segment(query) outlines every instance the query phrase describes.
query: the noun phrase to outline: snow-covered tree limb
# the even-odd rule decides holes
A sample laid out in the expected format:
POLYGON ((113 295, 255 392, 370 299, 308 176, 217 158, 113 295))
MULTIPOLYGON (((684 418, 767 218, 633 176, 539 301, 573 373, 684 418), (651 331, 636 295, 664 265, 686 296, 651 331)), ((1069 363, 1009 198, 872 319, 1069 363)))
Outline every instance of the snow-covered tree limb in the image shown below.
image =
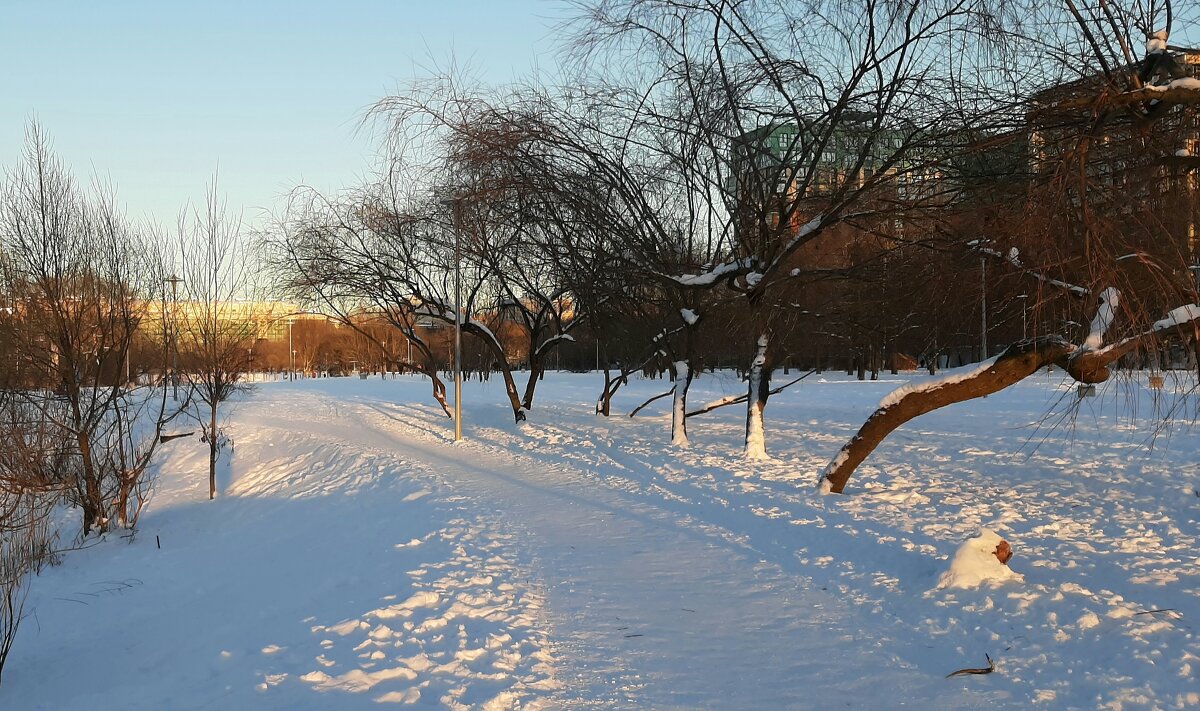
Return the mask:
POLYGON ((1108 367, 1143 342, 1200 322, 1200 305, 1192 304, 1177 308, 1145 330, 1105 347, 1096 347, 1111 324, 1118 296, 1115 289, 1105 289, 1106 300, 1102 302, 1087 341, 1081 348, 1058 336, 1050 336, 1018 342, 990 360, 971 368, 945 374, 937 378, 907 385, 888 395, 851 440, 845 444, 820 475, 820 485, 823 491, 841 493, 855 470, 891 432, 910 420, 939 408, 996 393, 1026 378, 1045 366, 1056 365, 1064 369, 1078 382, 1088 384, 1104 382, 1110 375, 1108 367))
POLYGON ((978 251, 984 255, 1005 261, 1023 273, 1036 279, 1050 286, 1063 291, 1078 298, 1090 297, 1092 293, 1089 289, 1051 277, 1028 267, 1021 260, 1015 247, 1005 254, 993 249, 985 247, 977 247, 978 251))
MULTIPOLYGON (((740 395, 732 395, 712 401, 698 409, 688 412, 685 416, 690 417, 705 414, 716 409, 730 405, 744 403, 748 397, 748 393, 744 393, 740 395)), ((773 396, 778 394, 787 388, 801 381, 816 372, 815 370, 810 370, 785 384, 777 387, 770 390, 768 394, 773 396)))

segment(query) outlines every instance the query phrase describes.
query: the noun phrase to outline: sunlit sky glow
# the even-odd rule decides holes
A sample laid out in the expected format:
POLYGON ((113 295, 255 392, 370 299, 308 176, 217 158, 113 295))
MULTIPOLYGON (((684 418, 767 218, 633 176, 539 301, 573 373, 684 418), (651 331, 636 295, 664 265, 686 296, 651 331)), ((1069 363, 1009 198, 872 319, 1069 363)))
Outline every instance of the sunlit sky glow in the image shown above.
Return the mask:
POLYGON ((419 76, 454 63, 489 83, 504 84, 536 73, 552 73, 555 60, 553 29, 562 17, 563 6, 554 0, 454 0, 426 2, 396 0, 189 2, 154 0, 94 2, 52 0, 0 1, 0 165, 9 170, 20 156, 27 124, 35 118, 50 136, 55 151, 83 181, 94 175, 114 183, 130 217, 170 226, 182 205, 203 200, 205 187, 219 166, 219 189, 249 222, 262 222, 265 209, 278 209, 283 195, 300 182, 328 191, 353 184, 370 169, 379 139, 359 127, 365 108, 419 76))

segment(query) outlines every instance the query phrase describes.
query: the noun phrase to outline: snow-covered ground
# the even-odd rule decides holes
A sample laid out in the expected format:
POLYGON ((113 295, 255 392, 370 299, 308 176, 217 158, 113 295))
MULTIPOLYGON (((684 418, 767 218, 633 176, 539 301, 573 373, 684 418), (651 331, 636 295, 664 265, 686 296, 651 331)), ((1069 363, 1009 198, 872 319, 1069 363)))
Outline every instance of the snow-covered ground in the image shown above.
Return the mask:
MULTIPOLYGON (((1139 384, 1105 388, 1075 409, 1074 391, 1056 376, 1040 375, 1003 393, 933 413, 902 428, 865 463, 842 497, 816 494, 815 476, 879 401, 910 376, 861 383, 838 374, 816 375, 773 399, 766 411, 769 461, 742 459, 743 410, 732 406, 689 421, 690 449, 669 446, 669 399, 650 417, 595 417, 596 375, 548 374, 527 424, 513 425, 498 381, 467 383, 466 443, 450 443, 452 428, 419 379, 336 379, 264 384, 235 410, 230 431, 236 445, 217 501, 207 501, 205 447, 193 438, 164 445, 158 491, 133 540, 115 537, 73 553, 34 580, 24 623, 0 685, 0 707, 18 709, 378 708, 380 704, 489 709, 1064 708, 1179 708, 1200 706, 1200 457, 1200 436, 1184 425, 1154 435, 1156 406, 1194 415, 1196 401, 1155 396, 1139 384), (1012 542, 1014 580, 977 589, 938 587, 956 549, 988 527, 1012 542), (945 677, 961 667, 987 667, 986 653, 996 662, 994 674, 945 677)), ((732 374, 698 378, 690 400, 695 404, 743 389, 732 374)), ((668 384, 638 380, 620 393, 616 404, 625 412, 668 384)))

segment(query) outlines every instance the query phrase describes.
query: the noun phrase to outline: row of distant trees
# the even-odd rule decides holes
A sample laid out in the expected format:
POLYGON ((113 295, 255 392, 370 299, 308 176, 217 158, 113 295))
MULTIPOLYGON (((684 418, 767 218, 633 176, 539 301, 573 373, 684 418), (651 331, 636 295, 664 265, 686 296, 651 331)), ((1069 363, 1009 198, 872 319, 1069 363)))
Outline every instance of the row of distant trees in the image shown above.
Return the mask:
MULTIPOLYGON (((434 76, 376 104, 365 120, 383 131, 389 158, 373 182, 331 197, 301 189, 270 241, 277 272, 292 295, 343 316, 371 309, 417 345, 407 367, 430 376, 435 396, 445 404, 435 349, 425 345, 416 324, 467 316, 466 332, 502 373, 515 420, 527 417, 546 358, 572 341, 592 344, 607 373, 597 409, 606 415, 625 376, 646 368, 672 375, 673 443, 686 444, 689 410, 688 387, 697 372, 728 355, 747 376, 746 407, 746 455, 765 457, 765 415, 775 371, 790 364, 872 370, 896 363, 902 353, 932 368, 1001 353, 1035 367, 1058 363, 1086 383, 1106 378, 1107 366, 1081 367, 1083 361, 1158 363, 1166 339, 1194 348, 1189 317, 1165 330, 1154 325, 1175 308, 1196 302, 1194 226, 1194 94, 1175 81, 1188 71, 1168 38, 1194 30, 1194 10, 1162 2, 1059 2, 812 0, 785 3, 620 0, 577 3, 578 15, 565 29, 563 84, 488 88, 453 73, 434 76), (473 316, 504 311, 522 325, 524 358, 514 359, 493 328, 473 316), (509 366, 516 360, 529 368, 523 388, 509 366), (783 144, 758 139, 788 127, 783 144)), ((1026 367, 987 382, 975 381, 942 405, 1010 384, 1026 367)), ((836 475, 838 491, 860 458, 848 457, 836 475)))

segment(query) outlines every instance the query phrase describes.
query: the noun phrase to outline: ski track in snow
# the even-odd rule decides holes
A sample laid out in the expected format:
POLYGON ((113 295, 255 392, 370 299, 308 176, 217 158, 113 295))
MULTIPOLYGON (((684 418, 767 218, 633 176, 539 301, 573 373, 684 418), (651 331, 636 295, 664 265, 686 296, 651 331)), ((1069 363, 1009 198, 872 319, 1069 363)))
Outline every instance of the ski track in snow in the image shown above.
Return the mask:
MULTIPOLYGON (((202 502, 201 478, 165 477, 135 544, 76 554, 36 580, 31 602, 41 630, 23 628, 1 690, 35 709, 83 706, 92 696, 46 687, 43 667, 98 639, 121 640, 120 627, 151 628, 146 639, 89 663, 79 688, 106 689, 127 708, 376 708, 380 703, 455 708, 981 708, 1186 708, 1200 705, 1200 646, 1193 627, 1200 614, 1200 487, 1196 433, 1180 428, 1166 446, 1144 453, 1152 418, 1113 417, 1124 395, 1112 388, 1075 406, 1067 386, 1039 379, 987 399, 932 414, 901 429, 861 467, 844 496, 819 496, 810 482, 884 395, 907 381, 860 383, 830 377, 774 397, 766 410, 770 460, 743 460, 736 453, 745 411, 729 407, 689 423, 690 449, 669 448, 669 414, 635 418, 591 416, 596 378, 549 376, 528 423, 511 425, 496 383, 470 383, 466 443, 448 443, 449 424, 416 379, 268 384, 235 411, 236 447, 219 502, 202 502), (975 590, 935 589, 950 555, 983 525, 1010 539, 1025 583, 975 590), (169 685, 155 696, 118 664, 131 658, 141 674, 167 674, 169 685), (97 578, 138 581, 91 598, 78 582, 97 578), (998 662, 995 675, 944 679, 954 669, 984 665, 984 652, 998 662), (1073 427, 1045 430, 1031 426, 1045 412, 1073 418, 1073 427), (212 569, 200 587, 170 567, 212 569), (160 553, 152 545, 158 529, 170 536, 160 553), (153 554, 166 558, 159 571, 145 562, 153 554)), ((719 397, 742 384, 708 375, 692 386, 695 402, 719 397)), ((168 450, 172 469, 203 470, 202 453, 168 450)), ((621 396, 633 403, 663 384, 634 380, 621 396)))

